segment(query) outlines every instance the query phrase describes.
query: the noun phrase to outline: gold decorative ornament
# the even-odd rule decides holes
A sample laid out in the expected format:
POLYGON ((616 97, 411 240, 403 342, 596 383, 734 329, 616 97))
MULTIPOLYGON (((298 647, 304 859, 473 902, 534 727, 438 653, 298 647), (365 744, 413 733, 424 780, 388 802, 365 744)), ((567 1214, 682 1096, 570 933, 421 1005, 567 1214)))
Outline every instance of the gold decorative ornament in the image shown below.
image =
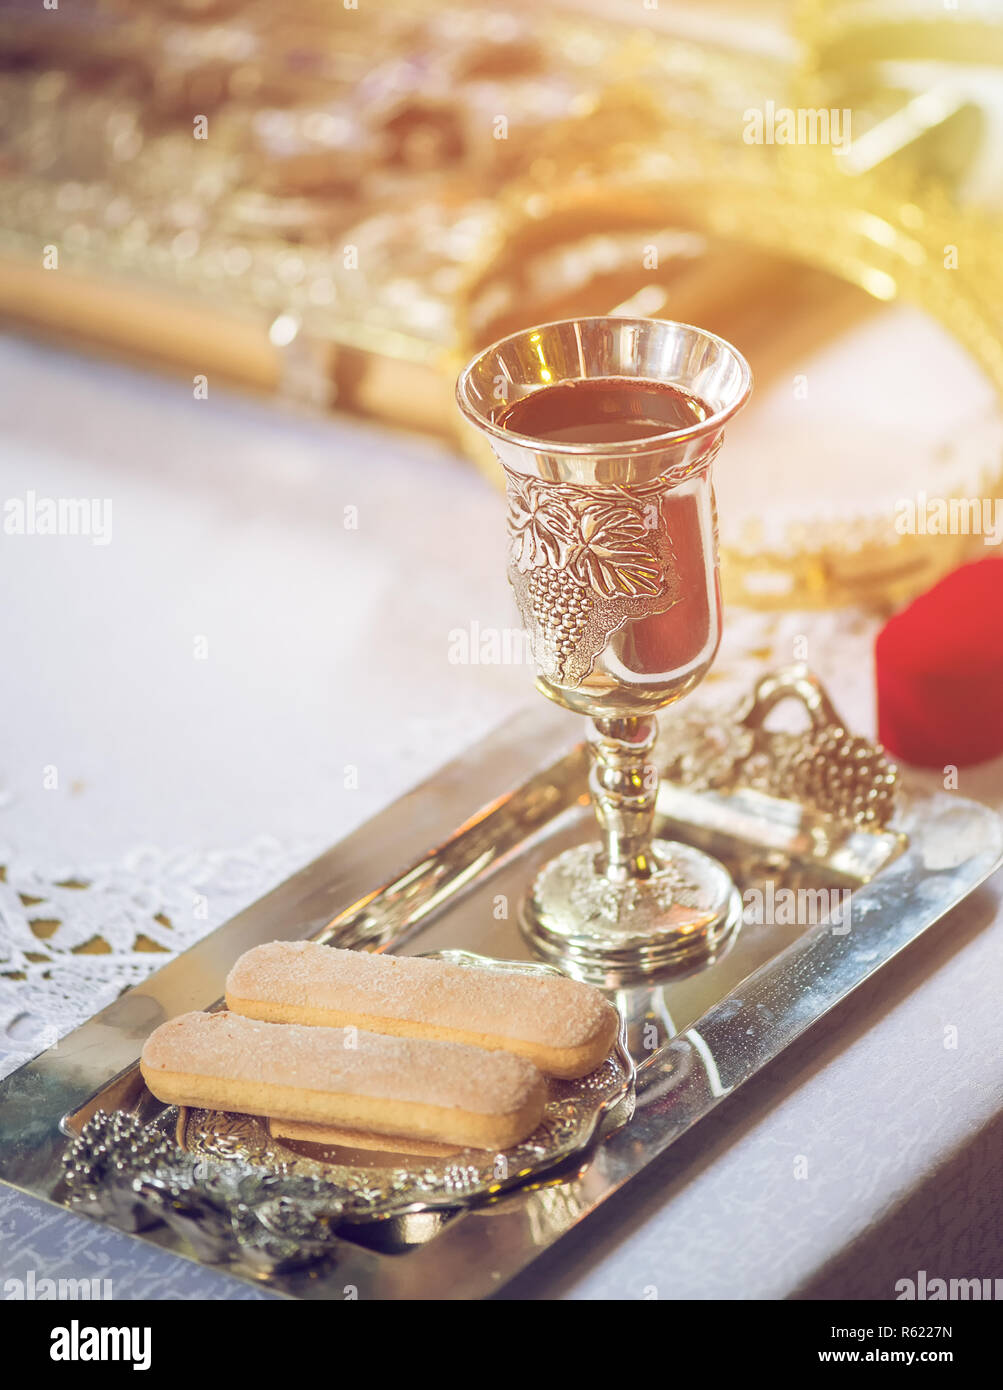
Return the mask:
MULTIPOLYGON (((662 28, 666 15, 630 25, 570 9, 451 7, 415 0, 352 11, 303 0, 279 10, 248 0, 131 4, 107 0, 83 12, 0 14, 0 46, 12 61, 0 74, 0 183, 5 211, 0 239, 0 309, 13 322, 321 407, 339 406, 417 428, 452 432, 451 377, 473 350, 529 321, 613 311, 710 323, 744 303, 768 306, 804 282, 816 294, 821 270, 881 303, 909 299, 946 326, 1003 394, 1003 269, 998 211, 968 200, 969 177, 984 138, 979 109, 951 83, 909 89, 895 60, 927 57, 967 64, 1001 62, 1003 19, 996 5, 809 0, 794 10, 798 59, 699 42, 662 28), (853 115, 847 145, 746 140, 749 117, 768 99, 810 117, 809 138, 834 111, 853 115)), ((759 606, 900 602, 961 560, 977 539, 896 533, 888 516, 820 517, 806 507, 782 535, 726 534, 720 565, 727 597, 759 606)), ((970 496, 1003 492, 1000 459, 962 484, 970 496)))

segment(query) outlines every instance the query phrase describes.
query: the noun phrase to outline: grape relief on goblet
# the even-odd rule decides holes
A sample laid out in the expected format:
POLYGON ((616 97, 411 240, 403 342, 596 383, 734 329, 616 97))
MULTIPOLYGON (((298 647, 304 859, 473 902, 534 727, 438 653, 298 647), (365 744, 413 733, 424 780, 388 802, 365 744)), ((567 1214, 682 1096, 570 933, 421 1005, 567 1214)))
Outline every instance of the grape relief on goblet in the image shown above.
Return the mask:
POLYGON ((557 686, 577 688, 589 675, 612 635, 629 621, 666 611, 679 601, 680 587, 670 538, 661 522, 661 499, 666 483, 660 478, 644 485, 597 487, 555 482, 506 470, 509 538, 509 577, 540 673, 557 686))

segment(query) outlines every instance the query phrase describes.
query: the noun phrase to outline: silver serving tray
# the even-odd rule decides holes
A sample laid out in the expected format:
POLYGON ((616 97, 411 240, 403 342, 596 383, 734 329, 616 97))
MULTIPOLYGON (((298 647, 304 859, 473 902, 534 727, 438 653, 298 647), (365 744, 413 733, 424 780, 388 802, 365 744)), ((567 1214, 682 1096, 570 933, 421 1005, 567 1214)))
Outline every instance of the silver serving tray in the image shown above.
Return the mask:
MULTIPOLYGON (((806 808, 749 788, 700 791, 666 782, 659 796, 659 831, 700 843, 727 860, 741 889, 772 874, 791 884, 852 889, 850 930, 841 926, 746 925, 730 952, 703 971, 667 985, 617 991, 637 1069, 635 1114, 628 1124, 600 1137, 571 1172, 533 1190, 521 1188, 454 1214, 420 1213, 337 1235, 334 1262, 317 1269, 269 1274, 268 1287, 291 1297, 340 1299, 349 1285, 366 1298, 476 1298, 496 1292, 895 955, 938 921, 993 872, 1003 858, 1001 820, 988 808, 948 793, 904 792, 894 824, 884 832, 847 829, 836 836, 806 808)), ((71 1205, 61 1161, 74 1135, 97 1110, 155 1114, 159 1104, 146 1091, 135 1064, 143 1042, 157 1025, 180 1012, 209 1007, 221 997, 227 970, 240 953, 263 941, 309 936, 347 946, 426 952, 458 948, 501 959, 529 959, 517 925, 518 904, 541 862, 588 833, 587 757, 575 719, 541 702, 503 727, 0 1084, 0 1180, 61 1207, 71 1205)), ((164 1225, 137 1234, 190 1259, 198 1256, 181 1235, 164 1225)))

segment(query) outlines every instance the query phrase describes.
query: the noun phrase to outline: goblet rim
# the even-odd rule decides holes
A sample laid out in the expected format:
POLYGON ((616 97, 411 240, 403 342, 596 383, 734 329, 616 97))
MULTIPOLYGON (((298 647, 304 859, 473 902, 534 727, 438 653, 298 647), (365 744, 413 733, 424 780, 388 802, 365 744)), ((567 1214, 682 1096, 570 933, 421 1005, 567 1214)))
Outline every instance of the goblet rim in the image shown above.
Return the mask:
POLYGON ((727 339, 699 326, 678 320, 616 315, 587 315, 553 320, 508 333, 480 350, 472 357, 458 377, 455 391, 458 408, 466 420, 477 429, 509 444, 530 448, 537 453, 599 457, 647 455, 718 430, 744 406, 752 393, 754 382, 753 373, 745 356, 727 339), (585 444, 569 441, 546 440, 507 429, 476 409, 472 403, 469 387, 473 372, 484 358, 530 333, 576 325, 607 323, 612 321, 628 325, 655 325, 688 330, 725 350, 737 362, 741 375, 741 385, 735 399, 702 421, 636 441, 614 441, 585 444))

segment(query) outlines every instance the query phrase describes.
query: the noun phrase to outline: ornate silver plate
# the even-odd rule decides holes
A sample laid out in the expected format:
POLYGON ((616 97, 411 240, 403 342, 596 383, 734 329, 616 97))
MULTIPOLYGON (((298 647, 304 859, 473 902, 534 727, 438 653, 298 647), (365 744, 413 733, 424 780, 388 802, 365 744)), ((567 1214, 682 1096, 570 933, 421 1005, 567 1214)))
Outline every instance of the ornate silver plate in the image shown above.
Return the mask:
MULTIPOLYGON (((533 1181, 585 1150, 602 1126, 606 1130, 631 1118, 634 1065, 621 1037, 605 1062, 590 1074, 573 1082, 549 1078, 547 1103, 540 1127, 519 1145, 497 1153, 463 1148, 446 1156, 419 1157, 391 1150, 383 1152, 275 1138, 260 1117, 202 1110, 180 1110, 177 1128, 178 1145, 186 1153, 220 1163, 236 1162, 268 1172, 316 1178, 333 1189, 338 1201, 340 1221, 365 1222, 427 1210, 450 1208, 497 1196, 514 1186, 533 1181)), ((462 950, 424 953, 469 968, 509 969, 523 973, 559 973, 549 966, 526 962, 500 962, 462 950)))
MULTIPOLYGON (((585 803, 587 758, 571 717, 542 703, 510 723, 0 1085, 0 1178, 57 1205, 81 1207, 191 1259, 225 1261, 241 1245, 240 1277, 266 1278, 276 1291, 303 1298, 341 1297, 347 1284, 369 1298, 477 1298, 495 1291, 590 1213, 876 971, 951 911, 1000 864, 1003 849, 1000 819, 987 808, 949 793, 896 786, 893 808, 884 798, 888 770, 841 728, 823 693, 804 672, 774 676, 728 717, 692 715, 674 743, 670 718, 660 759, 670 775, 659 792, 659 832, 700 845, 726 860, 745 898, 820 890, 849 900, 850 916, 793 922, 782 913, 750 914, 729 950, 705 970, 662 984, 615 991, 635 1074, 633 1112, 609 1098, 591 1141, 558 1166, 516 1175, 516 1184, 449 1205, 413 1190, 408 1213, 355 1221, 354 1199, 311 1171, 277 1171, 176 1148, 176 1117, 147 1092, 135 1063, 143 1041, 162 1020, 189 1009, 213 1006, 235 956, 264 940, 309 937, 346 946, 416 953, 461 949, 491 958, 526 962, 529 951, 518 930, 518 905, 542 862, 582 838, 589 814, 585 803), (805 735, 771 734, 762 723, 770 705, 793 694, 811 715, 805 735), (864 772, 859 788, 825 776, 824 757, 845 758, 864 772), (63 1163, 86 1126, 94 1147, 82 1169, 63 1163), (319 1253, 329 1262, 301 1267, 319 1253)), ((376 1173, 377 1188, 399 1165, 371 1157, 352 1171, 376 1173)))
MULTIPOLYGON (((421 1157, 389 1147, 382 1151, 273 1136, 268 1120, 247 1114, 171 1106, 144 1126, 134 1110, 101 1111, 84 1126, 63 1157, 66 1185, 77 1208, 135 1231, 163 1222, 184 1238, 210 1263, 233 1263, 255 1274, 273 1274, 329 1259, 339 1229, 396 1220, 422 1213, 446 1212, 497 1198, 515 1186, 537 1186, 588 1148, 594 1138, 627 1122, 632 1112, 635 1069, 622 1032, 606 1060, 588 1076, 571 1081, 548 1078, 548 1099, 541 1124, 524 1142, 498 1153, 462 1148, 441 1155, 421 1157)), ((553 967, 538 963, 497 961, 462 950, 425 953, 468 968, 554 974, 553 967)))

